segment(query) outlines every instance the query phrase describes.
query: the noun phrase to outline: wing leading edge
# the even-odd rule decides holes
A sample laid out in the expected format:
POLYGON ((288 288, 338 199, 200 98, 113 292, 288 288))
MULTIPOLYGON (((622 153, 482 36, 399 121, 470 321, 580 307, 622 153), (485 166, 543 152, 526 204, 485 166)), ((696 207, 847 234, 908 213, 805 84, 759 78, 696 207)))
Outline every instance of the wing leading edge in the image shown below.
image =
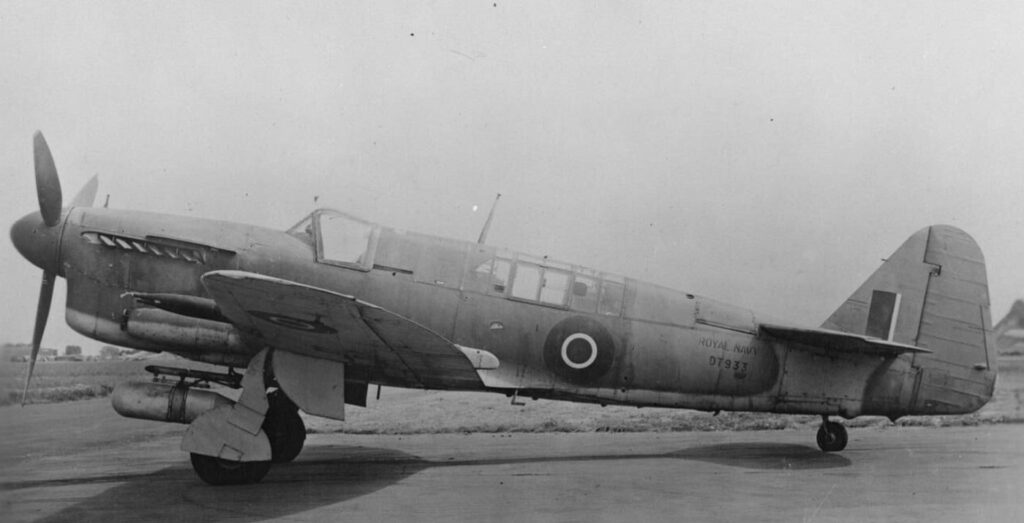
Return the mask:
POLYGON ((804 346, 808 348, 845 353, 854 353, 879 356, 894 357, 904 353, 929 353, 933 351, 916 346, 888 341, 863 335, 823 329, 800 328, 774 324, 760 324, 759 329, 762 335, 784 341, 798 343, 797 347, 804 346))
POLYGON ((373 381, 406 386, 444 389, 479 388, 483 385, 471 361, 460 348, 440 335, 409 319, 377 306, 343 294, 295 282, 242 271, 210 271, 201 279, 224 316, 243 332, 276 349, 345 363, 350 368, 365 368, 373 381))

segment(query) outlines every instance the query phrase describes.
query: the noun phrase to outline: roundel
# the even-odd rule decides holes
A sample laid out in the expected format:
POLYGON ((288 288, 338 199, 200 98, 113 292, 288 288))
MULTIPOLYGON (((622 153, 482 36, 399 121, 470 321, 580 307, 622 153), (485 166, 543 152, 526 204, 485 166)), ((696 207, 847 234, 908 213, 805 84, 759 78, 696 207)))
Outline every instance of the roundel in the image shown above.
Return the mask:
POLYGON ((557 375, 570 381, 582 384, 590 383, 600 378, 608 372, 615 358, 615 347, 613 339, 605 327, 597 321, 583 317, 573 317, 562 321, 555 325, 547 335, 544 347, 544 361, 548 368, 557 375))

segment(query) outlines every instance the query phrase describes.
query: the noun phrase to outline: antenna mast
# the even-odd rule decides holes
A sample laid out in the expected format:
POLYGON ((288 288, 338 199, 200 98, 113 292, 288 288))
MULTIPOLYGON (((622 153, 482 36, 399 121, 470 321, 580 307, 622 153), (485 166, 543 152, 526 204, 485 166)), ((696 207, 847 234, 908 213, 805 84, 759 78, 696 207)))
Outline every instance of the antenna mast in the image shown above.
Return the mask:
POLYGON ((484 244, 491 225, 495 210, 499 199, 500 199, 501 195, 500 193, 497 193, 494 203, 493 203, 485 223, 478 239, 478 244, 484 244))

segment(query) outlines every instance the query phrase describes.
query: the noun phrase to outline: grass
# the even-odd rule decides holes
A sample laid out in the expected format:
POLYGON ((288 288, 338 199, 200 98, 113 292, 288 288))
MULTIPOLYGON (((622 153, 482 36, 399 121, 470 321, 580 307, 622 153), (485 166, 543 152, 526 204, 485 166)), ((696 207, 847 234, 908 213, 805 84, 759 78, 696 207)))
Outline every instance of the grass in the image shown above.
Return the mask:
MULTIPOLYGON (((36 365, 27 397, 27 403, 50 403, 108 397, 118 383, 131 379, 146 379, 150 376, 143 368, 148 365, 175 365, 185 360, 168 360, 124 360, 81 362, 59 361, 40 361, 36 365)), ((0 406, 20 404, 28 366, 26 362, 0 362, 0 406)), ((189 368, 216 369, 216 367, 195 363, 188 363, 189 368)))
MULTIPOLYGON (((37 362, 27 397, 27 403, 47 403, 80 400, 108 396, 118 382, 134 376, 142 377, 145 373, 143 369, 150 362, 138 361, 107 361, 103 362, 37 362)), ((2 362, 0 366, 0 405, 20 404, 25 377, 28 367, 28 363, 2 362)))

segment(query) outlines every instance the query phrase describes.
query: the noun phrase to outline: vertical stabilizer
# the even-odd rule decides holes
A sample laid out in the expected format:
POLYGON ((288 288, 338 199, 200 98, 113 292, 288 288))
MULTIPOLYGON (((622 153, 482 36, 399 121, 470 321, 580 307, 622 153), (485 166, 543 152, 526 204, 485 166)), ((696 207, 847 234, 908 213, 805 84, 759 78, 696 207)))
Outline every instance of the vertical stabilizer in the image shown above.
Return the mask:
POLYGON ((973 411, 985 403, 991 395, 996 370, 995 350, 991 332, 987 279, 983 255, 974 240, 962 230, 949 226, 935 225, 918 231, 890 256, 876 272, 823 323, 823 328, 866 335, 929 349, 932 353, 913 355, 913 369, 917 374, 911 409, 921 412, 948 413, 973 411))

